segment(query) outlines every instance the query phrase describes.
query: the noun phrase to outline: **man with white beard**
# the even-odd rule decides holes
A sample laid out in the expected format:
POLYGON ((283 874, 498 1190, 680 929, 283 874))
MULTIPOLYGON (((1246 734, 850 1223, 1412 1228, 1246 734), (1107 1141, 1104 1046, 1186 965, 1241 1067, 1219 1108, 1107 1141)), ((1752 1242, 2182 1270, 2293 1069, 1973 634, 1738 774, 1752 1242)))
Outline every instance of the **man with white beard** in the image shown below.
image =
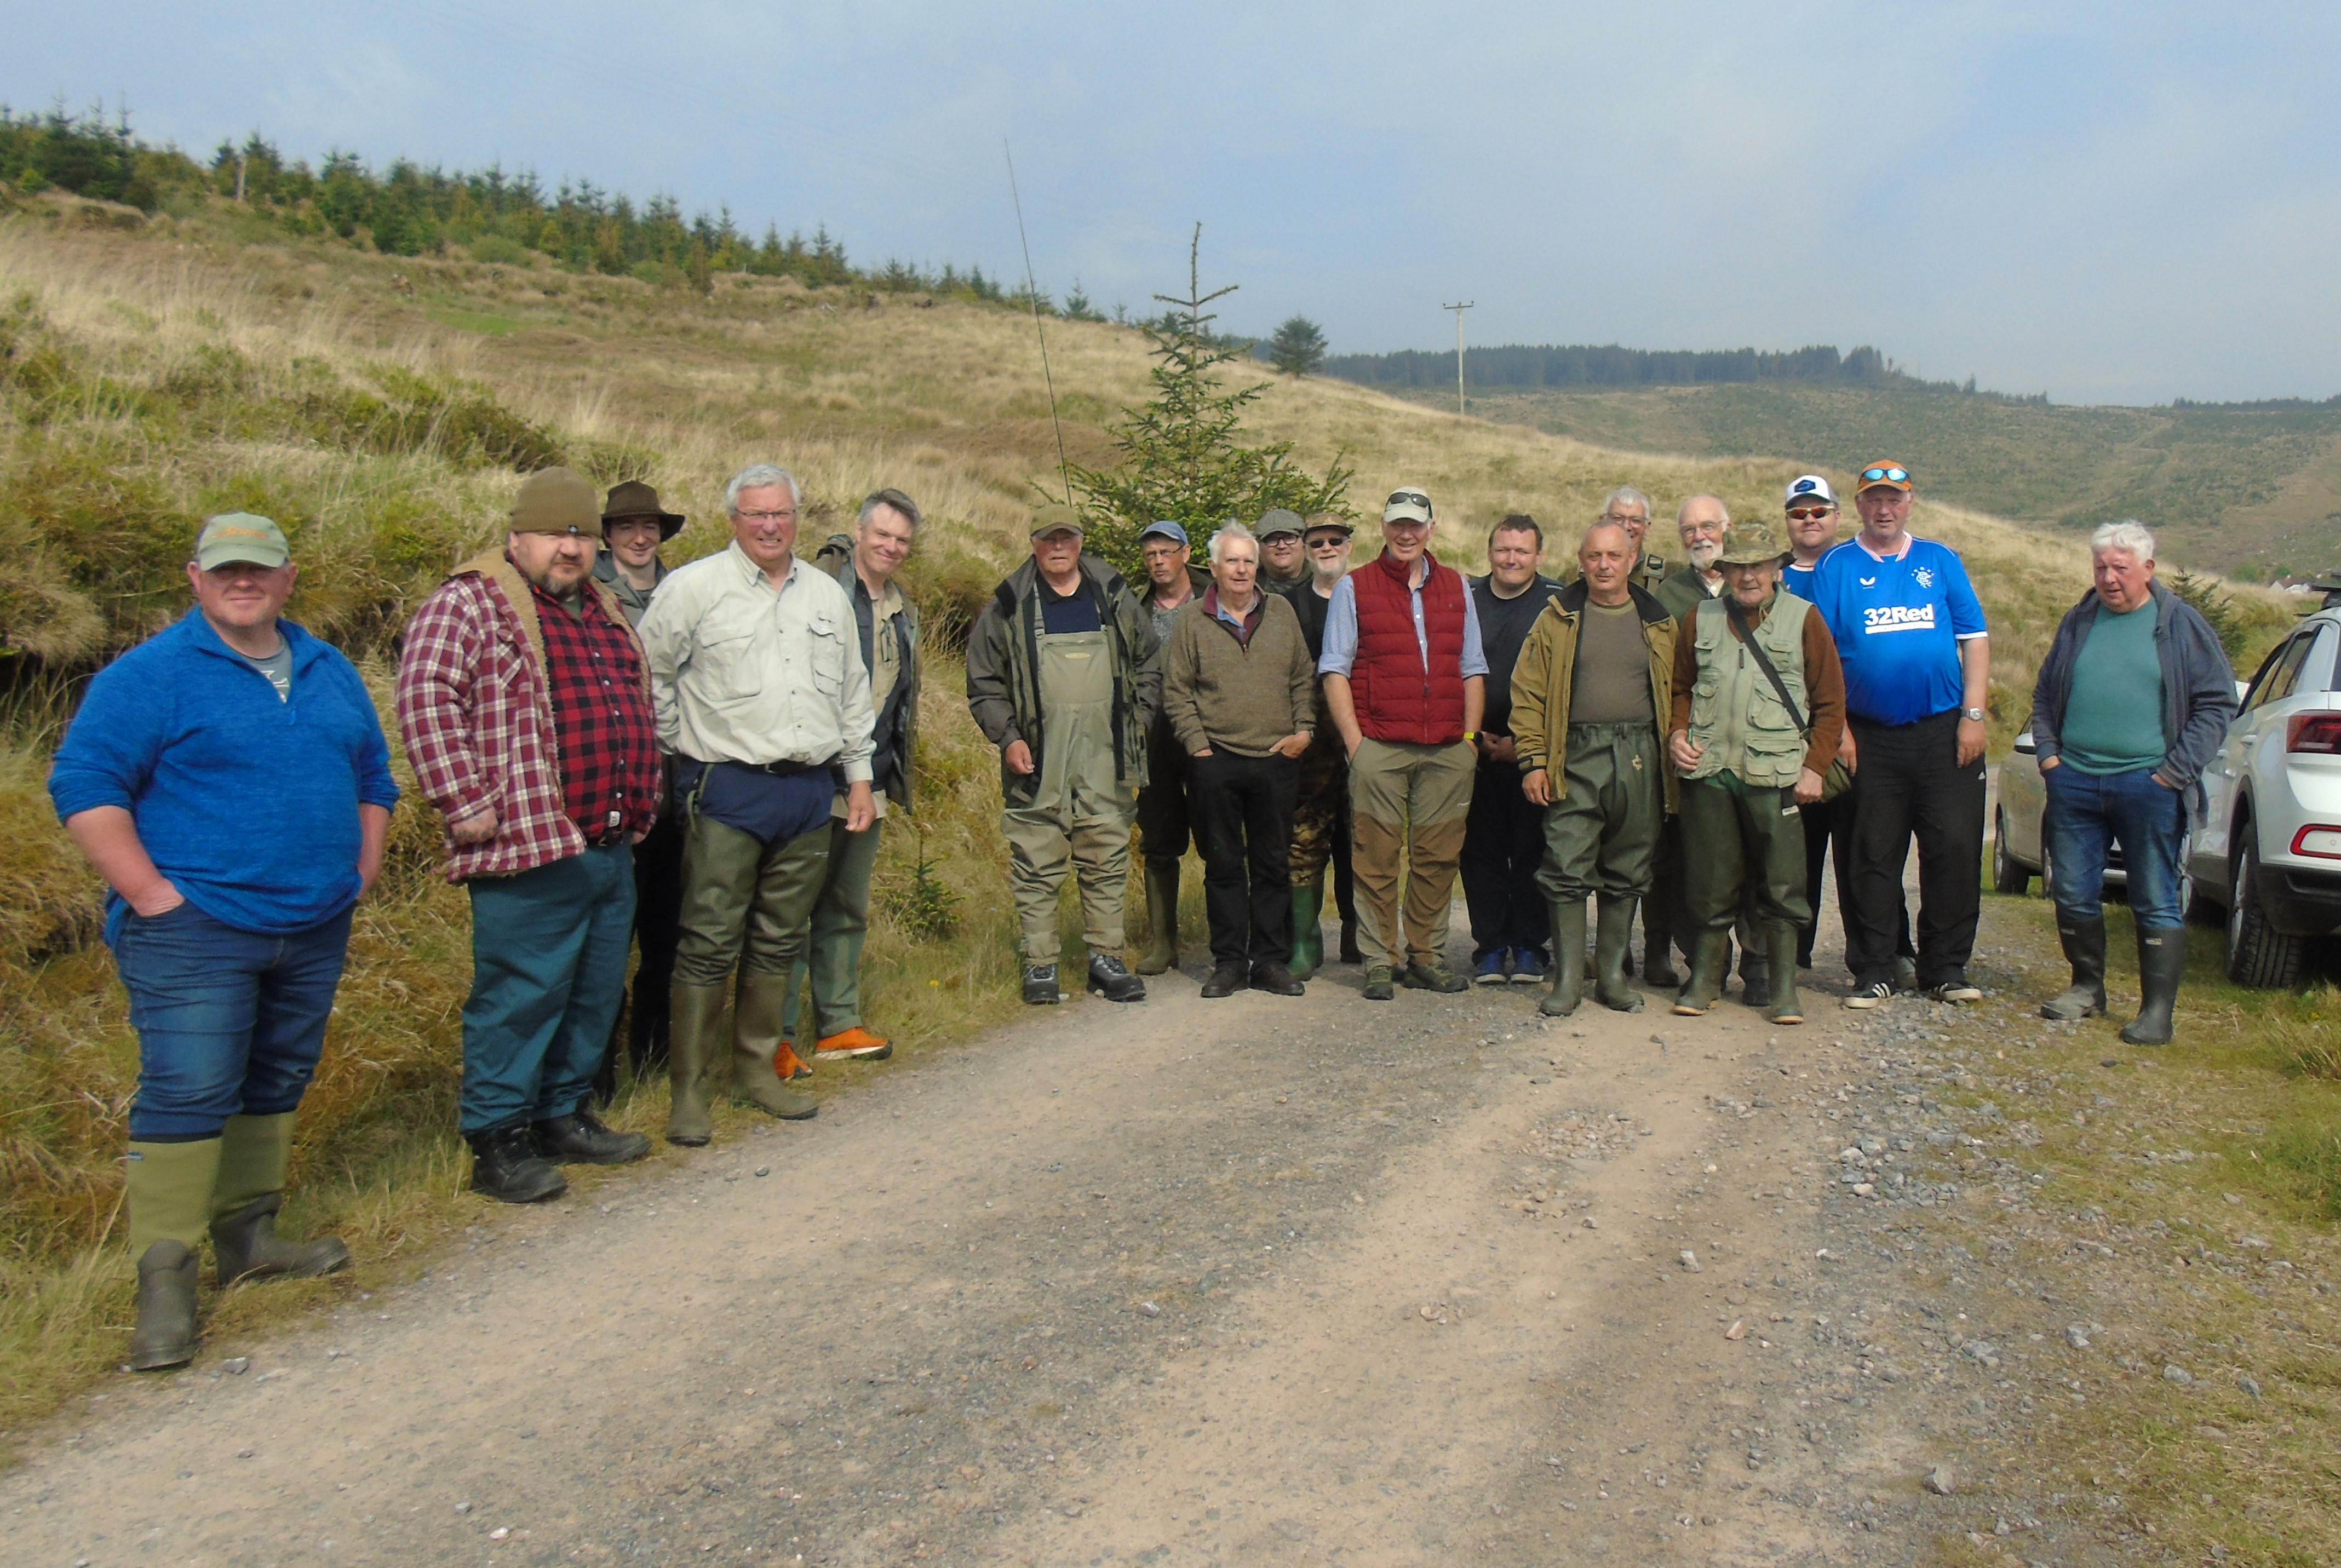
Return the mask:
POLYGON ((1717 563, 1731 522, 1726 505, 1716 496, 1701 494, 1687 499, 1678 512, 1678 532, 1685 551, 1685 564, 1658 585, 1654 592, 1663 605, 1679 619, 1691 614, 1699 603, 1722 592, 1723 576, 1717 563))

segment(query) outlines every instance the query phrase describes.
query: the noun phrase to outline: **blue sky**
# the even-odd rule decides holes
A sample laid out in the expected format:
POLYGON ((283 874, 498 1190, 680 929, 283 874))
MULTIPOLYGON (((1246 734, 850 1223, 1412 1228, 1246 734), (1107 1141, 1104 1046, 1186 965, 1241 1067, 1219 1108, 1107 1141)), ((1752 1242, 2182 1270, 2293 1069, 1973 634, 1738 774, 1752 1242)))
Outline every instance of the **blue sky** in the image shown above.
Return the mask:
POLYGON ((20 111, 126 94, 139 130, 198 150, 258 127, 288 153, 521 167, 732 213, 753 228, 828 225, 852 254, 1020 268, 1001 144, 1012 142, 1041 286, 1138 308, 1182 278, 1189 226, 1203 221, 1206 282, 1240 281, 1224 324, 1261 333, 1295 311, 1321 322, 1337 351, 1445 346, 1453 337, 1441 301, 1473 298, 1472 340, 1696 348, 1873 342, 1920 373, 2080 402, 2341 393, 2341 313, 2333 282, 2341 213, 2341 6, 2019 3, 1521 4, 1041 5, 613 3, 258 0, 199 6, 88 0, 17 15, 0 69, 0 95, 20 111))

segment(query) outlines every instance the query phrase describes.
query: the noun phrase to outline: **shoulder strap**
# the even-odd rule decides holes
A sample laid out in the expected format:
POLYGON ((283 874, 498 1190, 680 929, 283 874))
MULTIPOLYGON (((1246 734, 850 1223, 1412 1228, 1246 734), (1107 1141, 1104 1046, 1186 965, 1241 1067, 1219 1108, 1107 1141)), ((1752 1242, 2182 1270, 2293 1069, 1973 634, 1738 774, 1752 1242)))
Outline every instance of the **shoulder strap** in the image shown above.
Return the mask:
MULTIPOLYGON (((1810 729, 1805 715, 1792 698, 1782 678, 1755 638, 1741 606, 1728 591, 1722 598, 1726 613, 1732 627, 1790 715, 1795 727, 1809 739, 1810 729)), ((1776 596, 1775 608, 1777 613, 1778 600, 1776 596)))

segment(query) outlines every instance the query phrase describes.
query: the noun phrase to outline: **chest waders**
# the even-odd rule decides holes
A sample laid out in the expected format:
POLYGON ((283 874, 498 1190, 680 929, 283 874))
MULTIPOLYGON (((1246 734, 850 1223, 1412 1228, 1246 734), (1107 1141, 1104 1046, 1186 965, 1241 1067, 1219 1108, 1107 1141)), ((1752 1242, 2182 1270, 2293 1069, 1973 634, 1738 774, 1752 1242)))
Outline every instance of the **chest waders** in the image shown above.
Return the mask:
MULTIPOLYGON (((1775 1023, 1803 1021, 1794 981, 1797 936, 1811 913, 1805 891, 1803 823, 1794 795, 1806 746, 1803 733, 1750 657, 1719 601, 1700 606, 1693 620, 1698 656, 1689 735, 1704 749, 1698 767, 1679 784, 1687 933, 1693 934, 1693 972, 1674 1009, 1679 1014, 1701 1014, 1718 998, 1728 973, 1729 935, 1737 914, 1752 922, 1756 943, 1742 942, 1767 956, 1767 1014, 1775 1023)), ((1808 701, 1800 638, 1808 604, 1780 593, 1754 635, 1801 708, 1808 701)))
POLYGON ((1037 673, 1043 722, 1040 778, 1030 799, 1003 809, 1002 831, 1011 849, 1010 878, 1027 963, 1051 964, 1060 958, 1059 899, 1069 865, 1081 887, 1085 943, 1091 953, 1118 954, 1124 945, 1123 904, 1136 790, 1116 777, 1117 747, 1113 723, 1115 677, 1113 642, 1104 631, 1040 635, 1037 673))

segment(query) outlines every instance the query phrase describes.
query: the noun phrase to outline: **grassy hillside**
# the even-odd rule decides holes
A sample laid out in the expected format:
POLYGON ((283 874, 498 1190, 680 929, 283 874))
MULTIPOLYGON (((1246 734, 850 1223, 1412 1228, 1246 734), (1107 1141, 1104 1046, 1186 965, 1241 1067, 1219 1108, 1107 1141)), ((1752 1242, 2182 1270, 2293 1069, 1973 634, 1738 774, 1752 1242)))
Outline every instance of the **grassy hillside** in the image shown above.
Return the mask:
MULTIPOLYGON (((2064 407, 1930 389, 1839 387, 1771 382, 1642 389, 1472 389, 1474 412, 1602 446, 1708 457, 1781 455, 1838 469, 1889 454, 1912 463, 1928 495, 1961 506, 2041 523, 2075 535, 2100 521, 2136 516, 2158 531, 2170 560, 2256 581, 2283 573, 2341 571, 2341 404, 2296 402, 2164 408, 2064 407)), ((1430 407, 1453 407, 1452 387, 1402 392, 1430 407)))
MULTIPOLYGON (((983 301, 807 288, 792 278, 722 277, 709 293, 525 264, 369 255, 326 238, 254 241, 232 212, 148 218, 130 209, 43 197, 0 216, 0 500, 21 543, 1 561, 0 888, 0 1425, 34 1416, 119 1355, 130 1295, 120 1255, 118 1163, 136 1051, 95 926, 99 889, 57 829, 42 787, 47 752, 85 672, 183 610, 179 568, 199 516, 235 506, 283 521, 304 573, 292 614, 347 647, 384 692, 396 629, 446 568, 493 540, 523 471, 563 460, 603 481, 645 476, 694 521, 676 542, 682 557, 719 547, 721 485, 750 460, 782 461, 806 482, 808 548, 881 483, 908 489, 931 519, 908 575, 940 636, 921 761, 929 778, 917 823, 935 875, 964 898, 954 935, 918 940, 902 921, 920 841, 908 823, 889 828, 866 991, 872 1024, 920 1052, 1014 1010, 994 761, 966 718, 950 642, 1023 542, 1022 519, 1056 455, 1030 319, 983 301)), ((294 1226, 334 1226, 353 1240, 363 1285, 473 1214, 452 1129, 460 1002, 469 982, 465 900, 436 878, 438 826, 425 808, 400 810, 385 882, 363 909, 338 1022, 304 1122, 294 1226)), ((1340 382, 1279 383, 1259 404, 1257 429, 1318 469, 1346 451, 1364 504, 1400 481, 1429 485, 1441 506, 1443 554, 1477 568, 1490 521, 1524 509, 1552 523, 1564 551, 1609 486, 1630 481, 1662 500, 1713 490, 1737 509, 1769 511, 1796 465, 1783 460, 1648 456, 1448 413, 1340 382)), ((2087 573, 2077 544, 1928 502, 1918 525, 1964 548, 1996 625, 1995 727, 2003 740, 2021 720, 2032 663, 2087 573)), ((1145 340, 1108 323, 1053 323, 1051 343, 1074 461, 1109 458, 1105 422, 1145 388, 1145 340)), ((213 1325, 223 1336, 348 1287, 330 1282, 233 1295, 213 1325)), ((653 1127, 664 1115, 662 1085, 623 1101, 616 1120, 653 1127)))

